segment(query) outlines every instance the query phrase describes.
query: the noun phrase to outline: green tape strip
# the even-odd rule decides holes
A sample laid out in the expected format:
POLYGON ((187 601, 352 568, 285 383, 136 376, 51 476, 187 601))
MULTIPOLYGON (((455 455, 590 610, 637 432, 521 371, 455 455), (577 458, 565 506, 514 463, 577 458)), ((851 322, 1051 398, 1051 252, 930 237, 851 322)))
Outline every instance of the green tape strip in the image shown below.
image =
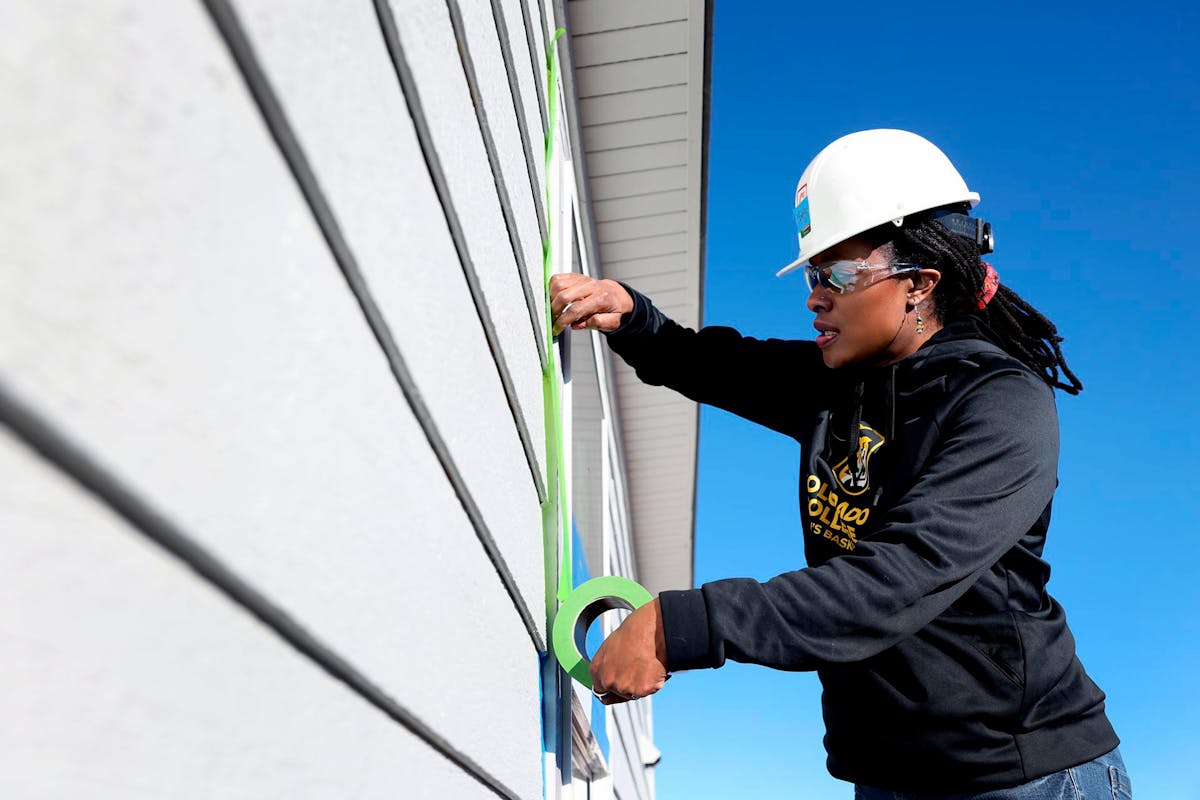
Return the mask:
POLYGON ((560 556, 556 597, 561 602, 569 593, 573 584, 570 534, 568 524, 565 480, 562 467, 565 461, 562 431, 561 391, 559 386, 556 352, 554 348, 549 290, 549 281, 553 271, 553 256, 551 228, 554 212, 551 172, 554 140, 557 130, 557 91, 558 75, 556 43, 566 30, 559 28, 547 46, 547 54, 549 122, 544 145, 546 192, 547 235, 543 245, 543 274, 546 336, 548 340, 547 362, 543 370, 543 388, 545 416, 547 479, 547 499, 542 506, 543 542, 549 548, 558 539, 560 556))
MULTIPOLYGON (((559 554, 557 590, 554 598, 561 604, 554 619, 551 642, 555 656, 565 671, 588 688, 592 687, 585 642, 588 627, 605 611, 620 608, 632 610, 652 601, 652 595, 641 585, 627 578, 616 576, 604 576, 590 580, 573 590, 572 543, 567 510, 565 476, 562 468, 565 461, 562 421, 561 394, 552 330, 553 325, 549 294, 549 283, 553 270, 551 223, 555 215, 553 188, 551 174, 554 139, 557 132, 558 118, 556 43, 565 31, 559 28, 547 46, 549 123, 545 141, 547 237, 543 244, 543 269, 548 345, 548 358, 543 373, 548 493, 542 508, 543 539, 548 555, 557 540, 559 554)), ((554 564, 547 554, 547 571, 554 569, 554 564)))
POLYGON ((551 640, 555 656, 565 671, 590 689, 592 684, 585 642, 588 627, 605 611, 622 608, 632 610, 653 601, 650 592, 635 581, 619 576, 604 576, 588 580, 572 592, 560 608, 554 621, 551 640))

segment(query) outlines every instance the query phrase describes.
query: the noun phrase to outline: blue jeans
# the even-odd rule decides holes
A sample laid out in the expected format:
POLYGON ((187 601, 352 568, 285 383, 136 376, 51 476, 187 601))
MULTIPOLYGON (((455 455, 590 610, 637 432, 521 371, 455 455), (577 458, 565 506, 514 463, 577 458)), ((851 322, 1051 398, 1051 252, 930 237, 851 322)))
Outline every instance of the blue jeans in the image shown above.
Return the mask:
POLYGON ((863 786, 855 786, 855 800, 1132 800, 1131 782, 1118 749, 1089 762, 1011 788, 963 794, 935 795, 896 792, 863 786))

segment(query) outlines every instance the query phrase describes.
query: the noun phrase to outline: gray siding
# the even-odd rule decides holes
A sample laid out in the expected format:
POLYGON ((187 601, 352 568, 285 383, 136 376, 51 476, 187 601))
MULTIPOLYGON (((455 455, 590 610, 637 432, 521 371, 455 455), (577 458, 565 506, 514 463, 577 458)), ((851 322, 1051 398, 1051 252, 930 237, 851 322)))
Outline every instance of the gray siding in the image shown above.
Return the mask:
POLYGON ((49 467, 32 458, 9 435, 0 433, 4 546, 0 550, 0 619, 5 655, 0 673, 11 690, 0 693, 0 711, 7 723, 0 734, 0 791, 5 797, 38 800, 42 798, 333 797, 485 800, 496 795, 286 646, 191 573, 49 467))
MULTIPOLYGON (((375 12, 369 3, 240 3, 234 9, 289 129, 329 212, 322 220, 267 126, 223 37, 202 5, 29 3, 8 6, 4 14, 5 83, 2 239, 9 244, 0 296, 0 374, 5 392, 25 403, 407 711, 519 797, 542 795, 537 641, 546 639, 539 494, 544 446, 539 353, 522 280, 541 288, 540 235, 510 96, 494 113, 515 195, 522 268, 511 247, 481 139, 445 5, 396 7, 397 28, 421 96, 474 275, 469 282, 375 12), (528 631, 481 540, 489 535, 534 626, 528 631), (363 279, 353 294, 342 271, 350 266, 363 279), (479 510, 474 520, 464 512, 463 493, 479 510), (380 312, 369 325, 363 298, 380 312), (535 445, 531 468, 521 434, 535 445)), ((36 758, 13 763, 0 780, 56 796, 74 793, 103 766, 68 728, 72 706, 95 710, 78 723, 126 754, 108 774, 105 794, 116 795, 125 779, 151 795, 206 796, 238 785, 239 740, 202 749, 189 756, 165 733, 179 725, 158 695, 186 692, 194 706, 235 709, 221 680, 208 681, 210 640, 224 669, 270 682, 274 694, 248 723, 250 739, 281 735, 276 756, 305 760, 291 714, 269 714, 270 704, 308 708, 322 692, 333 716, 307 709, 309 730, 351 719, 358 737, 387 733, 364 753, 411 753, 380 773, 395 789, 411 780, 428 797, 475 796, 481 786, 455 766, 314 666, 160 554, 148 585, 122 573, 122 552, 146 547, 138 533, 93 509, 64 527, 59 509, 94 502, 9 441, 0 500, 10 575, 52 563, 61 589, 31 580, 11 586, 1 635, 11 643, 30 628, 52 630, 63 651, 59 669, 46 671, 36 654, 4 660, 4 680, 59 699, 60 716, 13 718, 45 736, 36 758), (69 657, 108 631, 116 639, 90 659, 69 657), (221 610, 189 622, 197 596, 221 610), (150 608, 182 625, 164 638, 150 608), (105 685, 122 698, 95 703, 90 694, 105 685), (52 492, 67 499, 30 506, 30 498, 52 492), (153 693, 138 687, 153 667, 153 693)), ((285 773, 255 775, 261 793, 327 796, 331 780, 358 781, 350 752, 311 765, 329 773, 302 792, 285 773)), ((479 73, 503 73, 495 47, 475 57, 479 73)), ((469 26, 492 19, 489 6, 465 14, 469 26)))
MULTIPOLYGON (((0 8, 0 243, 0 567, 8 577, 0 589, 0 682, 30 690, 1 692, 0 797, 537 797, 558 795, 543 749, 540 651, 546 648, 549 586, 540 506, 548 491, 542 377, 546 357, 542 237, 571 244, 573 170, 560 135, 561 215, 544 204, 545 34, 552 9, 537 0, 247 0, 141 4, 132 0, 18 0, 0 8)), ((574 343, 585 368, 572 420, 579 442, 580 513, 593 573, 636 574, 610 364, 591 334, 574 343)), ((654 785, 635 748, 650 731, 648 700, 634 708, 607 712, 613 763, 592 789, 650 800, 654 785)), ((559 246, 557 268, 571 268, 572 248, 559 246)))

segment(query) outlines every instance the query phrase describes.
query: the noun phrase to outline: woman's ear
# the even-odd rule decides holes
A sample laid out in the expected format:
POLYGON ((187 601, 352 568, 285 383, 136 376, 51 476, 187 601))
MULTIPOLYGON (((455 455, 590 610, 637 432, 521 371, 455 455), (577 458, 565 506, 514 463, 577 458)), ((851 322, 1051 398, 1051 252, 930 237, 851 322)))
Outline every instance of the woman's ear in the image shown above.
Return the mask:
POLYGON ((912 287, 908 293, 908 303, 910 308, 915 307, 931 296, 942 275, 939 271, 931 269, 922 269, 911 277, 912 287))

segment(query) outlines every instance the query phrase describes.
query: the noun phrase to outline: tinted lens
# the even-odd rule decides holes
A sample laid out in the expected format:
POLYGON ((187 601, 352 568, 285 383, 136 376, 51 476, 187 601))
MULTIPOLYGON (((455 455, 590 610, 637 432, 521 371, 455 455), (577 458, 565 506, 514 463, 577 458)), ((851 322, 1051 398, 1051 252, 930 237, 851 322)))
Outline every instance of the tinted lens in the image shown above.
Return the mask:
POLYGON ((842 260, 819 267, 810 264, 805 267, 806 282, 810 292, 817 283, 828 289, 839 294, 845 291, 853 284, 861 263, 859 262, 842 260))
POLYGON ((853 290, 857 287, 865 288, 891 275, 903 274, 919 270, 918 266, 910 264, 872 265, 865 261, 840 260, 820 267, 808 265, 804 268, 806 280, 810 293, 816 283, 837 294, 853 290), (861 280, 860 273, 870 273, 866 280, 861 280))
POLYGON ((805 265, 803 269, 808 290, 811 292, 816 284, 819 280, 818 269, 810 264, 809 265, 805 265))

